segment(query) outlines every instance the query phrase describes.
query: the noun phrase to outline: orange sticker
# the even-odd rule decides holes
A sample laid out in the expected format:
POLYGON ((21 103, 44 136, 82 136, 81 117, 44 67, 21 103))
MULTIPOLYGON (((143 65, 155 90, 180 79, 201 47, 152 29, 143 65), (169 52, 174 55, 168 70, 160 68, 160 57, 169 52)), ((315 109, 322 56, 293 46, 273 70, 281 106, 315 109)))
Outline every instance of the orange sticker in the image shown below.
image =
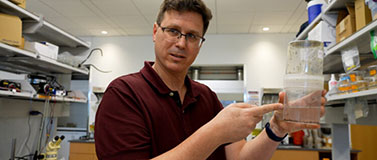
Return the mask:
POLYGON ((371 75, 369 76, 372 76, 376 74, 376 70, 370 70, 369 74, 371 75))
POLYGON ((357 81, 356 80, 356 76, 357 75, 353 74, 348 75, 350 76, 350 80, 353 82, 357 81))

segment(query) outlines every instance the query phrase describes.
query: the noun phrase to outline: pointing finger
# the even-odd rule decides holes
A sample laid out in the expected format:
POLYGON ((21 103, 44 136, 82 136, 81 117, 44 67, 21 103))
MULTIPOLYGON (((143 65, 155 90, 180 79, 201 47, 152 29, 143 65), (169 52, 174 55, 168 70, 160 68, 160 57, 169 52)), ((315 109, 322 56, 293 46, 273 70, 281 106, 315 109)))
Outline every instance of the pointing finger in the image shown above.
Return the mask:
POLYGON ((272 104, 269 104, 261 106, 250 108, 251 111, 259 115, 262 115, 268 113, 272 111, 278 110, 282 110, 283 109, 283 105, 280 103, 276 103, 272 104))

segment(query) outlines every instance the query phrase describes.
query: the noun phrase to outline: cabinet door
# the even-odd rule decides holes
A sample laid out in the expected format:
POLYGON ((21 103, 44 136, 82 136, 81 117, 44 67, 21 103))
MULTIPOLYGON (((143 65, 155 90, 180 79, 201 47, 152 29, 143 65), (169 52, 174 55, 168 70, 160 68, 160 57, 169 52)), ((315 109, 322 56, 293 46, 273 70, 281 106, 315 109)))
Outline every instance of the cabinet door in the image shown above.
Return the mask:
POLYGON ((69 158, 70 156, 69 160, 95 160, 94 157, 94 155, 90 154, 70 154, 69 158))
POLYGON ((310 151, 292 150, 276 150, 271 159, 272 160, 304 160, 302 159, 309 160, 319 160, 319 153, 316 151, 310 151))

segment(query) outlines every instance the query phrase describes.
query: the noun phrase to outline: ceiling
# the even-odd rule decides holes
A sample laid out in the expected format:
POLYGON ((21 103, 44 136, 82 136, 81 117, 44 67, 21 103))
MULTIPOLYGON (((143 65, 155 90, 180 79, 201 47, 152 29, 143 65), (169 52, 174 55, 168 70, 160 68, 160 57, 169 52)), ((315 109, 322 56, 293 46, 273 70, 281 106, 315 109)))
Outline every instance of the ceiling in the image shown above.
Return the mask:
MULTIPOLYGON (((153 26, 162 0, 27 0, 27 10, 34 12, 38 15, 43 15, 46 20, 71 33, 77 36, 116 36, 151 35, 153 26), (103 30, 108 31, 107 35, 100 34, 103 30)), ((236 34, 259 33, 297 33, 301 24, 307 20, 306 3, 304 0, 203 0, 212 11, 213 17, 208 30, 208 34, 236 34), (262 27, 270 27, 269 31, 263 31, 262 27)))

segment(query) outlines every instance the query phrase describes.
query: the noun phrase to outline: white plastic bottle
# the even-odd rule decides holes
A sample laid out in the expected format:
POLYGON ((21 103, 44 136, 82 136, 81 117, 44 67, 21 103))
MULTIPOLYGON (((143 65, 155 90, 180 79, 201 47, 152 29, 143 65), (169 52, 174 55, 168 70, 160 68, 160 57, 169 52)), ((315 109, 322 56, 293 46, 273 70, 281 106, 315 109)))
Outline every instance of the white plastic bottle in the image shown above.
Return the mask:
POLYGON ((331 78, 328 83, 329 89, 330 92, 333 88, 335 88, 338 82, 336 79, 334 74, 331 74, 331 78))

